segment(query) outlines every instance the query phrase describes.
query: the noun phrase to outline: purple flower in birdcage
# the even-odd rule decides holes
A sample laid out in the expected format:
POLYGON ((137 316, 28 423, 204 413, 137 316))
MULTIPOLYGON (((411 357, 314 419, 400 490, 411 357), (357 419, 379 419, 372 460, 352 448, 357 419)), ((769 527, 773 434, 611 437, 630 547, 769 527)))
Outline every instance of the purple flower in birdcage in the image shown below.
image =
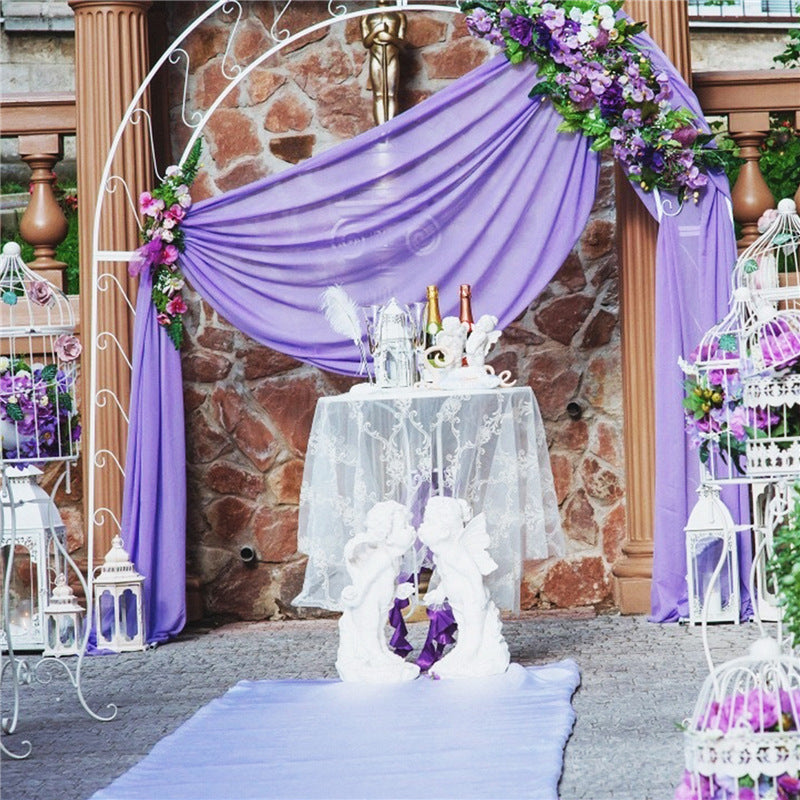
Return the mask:
POLYGON ((770 324, 767 330, 760 336, 760 346, 764 364, 768 368, 779 369, 794 365, 800 358, 800 335, 789 327, 785 320, 780 319, 770 324))

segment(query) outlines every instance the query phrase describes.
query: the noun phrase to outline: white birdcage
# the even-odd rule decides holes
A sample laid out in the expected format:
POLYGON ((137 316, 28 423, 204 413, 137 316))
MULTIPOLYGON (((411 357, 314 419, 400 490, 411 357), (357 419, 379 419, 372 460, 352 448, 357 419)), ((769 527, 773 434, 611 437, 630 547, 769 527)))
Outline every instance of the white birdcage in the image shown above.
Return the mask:
POLYGON ((742 322, 750 313, 751 296, 748 288, 737 288, 734 293, 732 305, 724 319, 707 331, 688 361, 679 361, 685 376, 687 428, 697 447, 702 467, 703 481, 727 482, 743 480, 746 432, 744 415, 741 407, 743 362, 741 352, 742 322))
POLYGON ((800 242, 800 220, 794 200, 787 198, 779 202, 777 208, 766 212, 762 218, 765 226, 763 232, 738 258, 734 271, 734 282, 736 286, 747 286, 755 298, 760 298, 774 304, 781 310, 800 309, 800 254, 797 249, 800 242))
POLYGON ((73 460, 77 457, 80 432, 76 407, 77 360, 82 347, 74 335, 75 323, 72 308, 64 293, 29 269, 20 258, 20 247, 11 241, 4 246, 0 266, 0 464, 16 466, 55 460, 73 460))
POLYGON ((675 794, 675 799, 692 797, 720 800, 757 800, 761 798, 797 798, 800 793, 800 659, 783 653, 777 640, 762 637, 753 645, 748 656, 731 660, 714 669, 704 683, 685 731, 686 770, 683 783, 675 794))

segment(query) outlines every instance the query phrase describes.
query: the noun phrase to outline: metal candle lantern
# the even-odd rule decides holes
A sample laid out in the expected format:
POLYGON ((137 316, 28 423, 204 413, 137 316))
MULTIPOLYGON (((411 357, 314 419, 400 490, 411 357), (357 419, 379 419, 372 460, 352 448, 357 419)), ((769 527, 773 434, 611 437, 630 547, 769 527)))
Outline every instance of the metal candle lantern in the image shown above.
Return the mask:
POLYGON ((385 388, 407 387, 414 384, 416 376, 414 348, 415 334, 407 308, 400 305, 394 297, 379 311, 374 358, 376 383, 378 387, 385 388))
POLYGON ((686 545, 688 599, 691 624, 699 624, 704 620, 708 622, 739 622, 739 609, 740 601, 736 531, 731 514, 720 498, 718 487, 712 484, 700 486, 698 500, 685 527, 686 545))
POLYGON ((137 572, 122 544, 121 537, 115 536, 112 542, 112 547, 93 579, 95 617, 98 648, 121 652, 141 650, 146 647, 143 604, 143 587, 144 577, 137 572))
POLYGON ((78 604, 63 572, 57 576, 50 601, 44 611, 46 634, 43 655, 59 657, 66 655, 77 655, 80 651, 82 643, 84 615, 84 608, 78 604))
MULTIPOLYGON (((0 537, 4 578, 8 579, 8 608, 3 610, 8 616, 9 629, 15 650, 42 650, 45 644, 44 631, 44 609, 48 596, 48 559, 51 537, 58 537, 63 541, 66 529, 50 496, 35 482, 42 473, 38 468, 30 466, 22 469, 8 467, 3 473, 4 483, 0 492, 0 505, 2 509, 2 529, 0 537), (5 576, 12 554, 12 541, 14 550, 11 575, 5 576)), ((3 651, 7 650, 5 629, 0 626, 0 641, 3 651)))

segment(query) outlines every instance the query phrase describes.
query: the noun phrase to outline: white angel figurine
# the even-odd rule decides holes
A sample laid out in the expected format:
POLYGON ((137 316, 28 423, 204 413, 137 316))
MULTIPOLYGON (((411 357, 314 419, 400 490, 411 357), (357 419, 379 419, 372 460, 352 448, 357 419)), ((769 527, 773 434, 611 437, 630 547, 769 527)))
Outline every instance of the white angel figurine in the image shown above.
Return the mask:
POLYGON ((498 567, 487 551, 490 543, 483 512, 471 519, 471 510, 466 502, 457 498, 434 496, 429 499, 418 533, 420 540, 432 551, 435 568, 434 577, 438 574, 439 584, 425 594, 425 602, 429 605, 447 600, 452 609, 458 628, 456 646, 430 669, 439 678, 482 677, 505 672, 510 662, 509 650, 503 637, 499 612, 485 587, 483 578, 498 567))
MULTIPOLYGON (((397 590, 395 584, 402 556, 414 543, 416 536, 408 510, 397 502, 389 500, 375 504, 366 515, 365 529, 347 542, 344 551, 345 563, 352 582, 342 591, 341 600, 343 612, 339 622, 340 637, 336 665, 340 678, 344 681, 379 683, 395 683, 416 679, 420 668, 390 651, 386 640, 385 629, 388 614, 397 590)), ((410 584, 404 583, 399 590, 409 588, 410 584)))
POLYGON ((466 359, 469 366, 483 368, 489 351, 498 340, 502 332, 496 329, 498 318, 492 315, 482 315, 475 324, 473 329, 468 335, 465 346, 466 359))
POLYGON ((437 334, 435 346, 445 354, 445 366, 460 367, 468 330, 468 324, 461 322, 456 316, 447 316, 442 319, 442 330, 437 334))

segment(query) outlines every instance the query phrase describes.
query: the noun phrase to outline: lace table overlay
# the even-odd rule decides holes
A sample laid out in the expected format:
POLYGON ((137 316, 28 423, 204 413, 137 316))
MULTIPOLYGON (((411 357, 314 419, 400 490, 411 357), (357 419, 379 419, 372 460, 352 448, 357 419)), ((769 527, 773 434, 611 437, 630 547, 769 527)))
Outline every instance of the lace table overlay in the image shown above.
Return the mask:
MULTIPOLYGON (((432 493, 465 498, 475 513, 484 512, 491 541, 490 554, 500 567, 486 579, 493 599, 500 609, 518 611, 522 560, 564 555, 564 543, 544 430, 536 399, 529 387, 475 391, 442 392, 403 390, 343 395, 319 399, 309 440, 300 500, 298 550, 308 555, 304 586, 292 604, 340 611, 339 598, 349 579, 343 560, 344 545, 363 525, 367 511, 379 500, 394 499, 411 510, 414 527, 418 526, 428 498, 432 493)), ((407 556, 403 569, 411 574, 427 562, 419 545, 407 556)))

